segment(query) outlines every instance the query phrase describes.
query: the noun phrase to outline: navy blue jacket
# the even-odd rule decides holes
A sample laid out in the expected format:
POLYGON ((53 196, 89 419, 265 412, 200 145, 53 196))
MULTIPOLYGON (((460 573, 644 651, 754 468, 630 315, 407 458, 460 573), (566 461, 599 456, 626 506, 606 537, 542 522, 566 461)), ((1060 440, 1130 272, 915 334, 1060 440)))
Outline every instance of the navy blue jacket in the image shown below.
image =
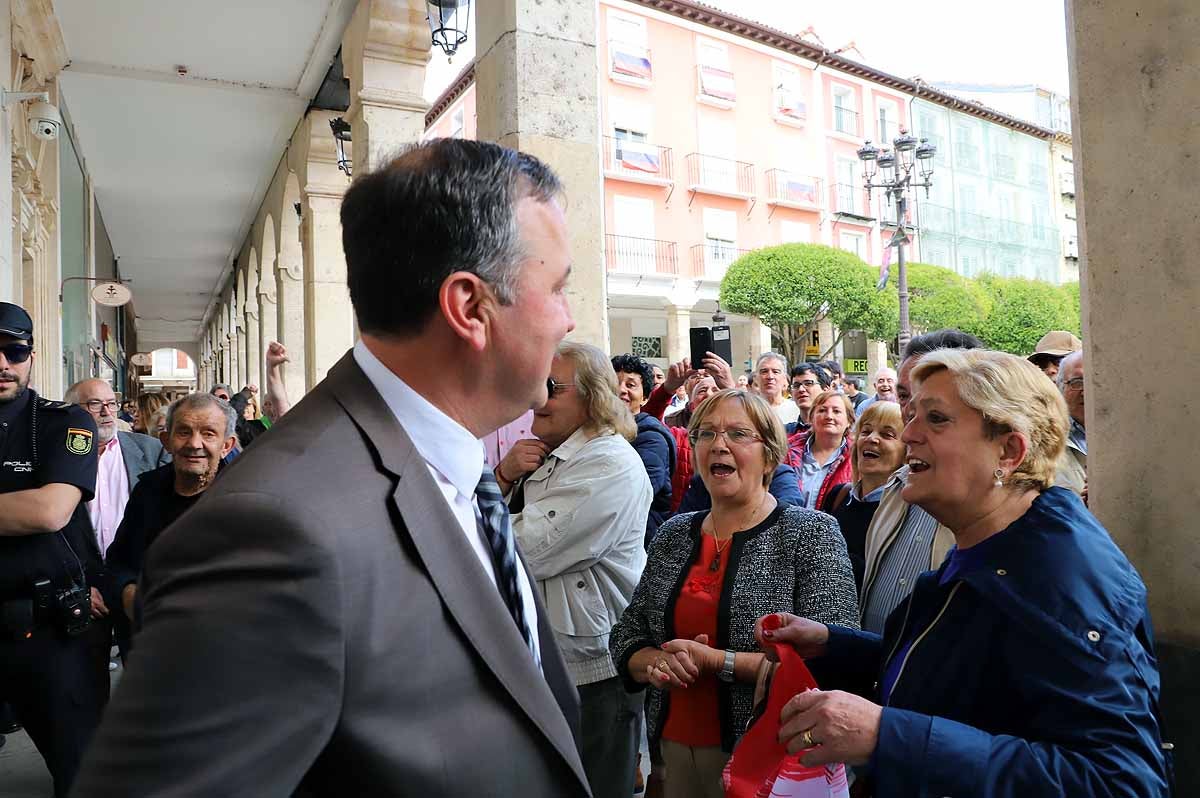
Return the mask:
POLYGON ((660 526, 671 514, 672 481, 677 453, 677 448, 672 434, 662 422, 647 413, 638 413, 635 417, 638 433, 632 445, 643 462, 652 487, 652 501, 647 520, 645 542, 647 547, 660 526))
POLYGON ((1053 486, 1036 499, 1028 512, 989 542, 985 564, 942 586, 938 582, 942 569, 921 575, 911 596, 890 615, 883 637, 832 626, 827 656, 808 662, 822 688, 841 688, 873 697, 892 651, 915 638, 882 715, 877 746, 870 768, 876 798, 955 795, 983 798, 1045 798, 1066 796, 1159 798, 1168 794, 1158 711, 1160 685, 1143 582, 1131 564, 1073 492, 1053 486))
MULTIPOLYGON (((803 497, 799 489, 799 478, 794 467, 782 463, 774 470, 768 492, 775 497, 779 505, 790 505, 803 506, 803 497)), ((678 514, 711 509, 711 496, 698 473, 692 479, 677 511, 678 514)))

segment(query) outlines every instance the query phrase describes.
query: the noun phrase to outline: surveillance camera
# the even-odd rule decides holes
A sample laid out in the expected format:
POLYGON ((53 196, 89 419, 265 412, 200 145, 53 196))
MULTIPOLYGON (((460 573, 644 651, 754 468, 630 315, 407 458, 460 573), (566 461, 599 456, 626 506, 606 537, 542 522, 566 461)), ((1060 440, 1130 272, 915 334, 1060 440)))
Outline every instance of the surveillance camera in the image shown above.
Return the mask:
POLYGON ((59 129, 61 125, 61 117, 57 108, 47 102, 38 102, 30 107, 29 112, 30 128, 31 132, 36 138, 44 140, 54 140, 58 137, 59 129))

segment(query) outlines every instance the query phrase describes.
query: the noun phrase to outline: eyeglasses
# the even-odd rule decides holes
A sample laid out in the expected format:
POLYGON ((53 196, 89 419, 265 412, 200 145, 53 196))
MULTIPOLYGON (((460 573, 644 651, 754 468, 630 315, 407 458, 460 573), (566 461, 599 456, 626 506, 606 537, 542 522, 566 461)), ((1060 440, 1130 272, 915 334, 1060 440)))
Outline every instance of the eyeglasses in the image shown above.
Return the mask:
POLYGON ((0 350, 9 364, 17 364, 22 363, 28 360, 33 351, 33 347, 25 344, 13 344, 0 346, 0 350))
POLYGON ((791 383, 791 388, 796 389, 801 387, 810 388, 818 385, 820 383, 815 380, 804 380, 800 381, 795 381, 791 383))
POLYGON ((107 401, 96 399, 92 399, 83 403, 87 410, 94 414, 100 413, 103 409, 107 409, 110 413, 114 413, 120 406, 118 402, 114 400, 107 401))
POLYGON ((1068 387, 1074 390, 1079 390, 1083 388, 1084 384, 1084 377, 1075 377, 1064 382, 1064 386, 1068 387))
POLYGON ((574 386, 569 383, 560 383, 556 381, 551 377, 548 377, 546 381, 547 395, 551 398, 570 389, 574 386))
POLYGON ((708 446, 713 444, 719 434, 723 434, 729 445, 736 446, 748 446, 763 439, 751 430, 740 428, 735 428, 724 430, 709 428, 700 428, 689 433, 689 439, 693 446, 703 445, 708 446))

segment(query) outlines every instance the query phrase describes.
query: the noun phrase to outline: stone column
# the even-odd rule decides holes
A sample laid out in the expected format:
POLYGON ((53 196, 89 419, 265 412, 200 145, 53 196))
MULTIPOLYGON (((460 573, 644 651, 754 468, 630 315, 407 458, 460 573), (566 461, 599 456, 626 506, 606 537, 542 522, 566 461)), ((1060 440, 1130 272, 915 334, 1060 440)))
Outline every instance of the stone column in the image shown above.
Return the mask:
POLYGON ((424 115, 429 108, 423 97, 426 65, 430 57, 430 40, 424 1, 415 0, 360 0, 343 39, 343 66, 350 83, 351 102, 346 117, 352 128, 356 170, 373 169, 384 163, 404 145, 420 141, 425 129, 424 115))
POLYGON ((867 383, 867 390, 869 394, 874 395, 873 381, 878 370, 888 366, 888 350, 886 342, 868 339, 867 350, 868 372, 865 379, 867 383))
POLYGON ((1068 1, 1068 34, 1080 246, 1090 508, 1137 567, 1148 588, 1161 674, 1165 737, 1175 745, 1179 796, 1200 794, 1200 723, 1200 691, 1194 686, 1200 671, 1200 537, 1197 533, 1195 497, 1200 494, 1200 471, 1194 468, 1196 437, 1186 420, 1198 409, 1200 346, 1200 285, 1190 244, 1200 236, 1195 200, 1200 128, 1183 120, 1196 118, 1196 77, 1200 72, 1200 15, 1194 0, 1147 0, 1136 4, 1068 1), (1128 391, 1130 359, 1135 357, 1138 373, 1171 375, 1169 380, 1151 379, 1128 391))
POLYGON ((272 298, 272 305, 275 315, 275 337, 288 349, 289 361, 284 367, 284 379, 289 391, 289 398, 295 401, 316 383, 307 383, 305 337, 306 333, 304 264, 302 260, 288 265, 280 261, 275 274, 275 294, 272 298))
POLYGON ((552 167, 565 184, 573 270, 568 290, 576 326, 572 338, 603 347, 608 343, 607 296, 602 252, 603 198, 600 164, 595 4, 578 0, 493 0, 477 18, 476 105, 479 137, 536 155, 552 167))
MULTIPOLYGON (((826 317, 818 321, 817 333, 818 343, 818 357, 822 356, 831 346, 835 339, 835 331, 833 323, 826 317)), ((824 359, 834 359, 831 352, 829 358, 821 358, 824 359)))
MULTIPOLYGON (((674 363, 690 355, 691 308, 678 305, 668 305, 666 309, 667 317, 667 357, 670 362, 674 363)), ((693 367, 699 368, 701 364, 693 364, 693 367)))
POLYGON ((247 381, 260 387, 260 396, 265 381, 262 371, 262 354, 260 336, 260 318, 257 298, 258 286, 257 264, 252 263, 247 275, 245 298, 243 302, 244 312, 243 314, 247 381))
POLYGON ((304 321, 306 384, 310 387, 315 386, 354 343, 354 322, 347 284, 339 215, 342 194, 334 188, 322 188, 309 184, 306 191, 307 203, 304 224, 306 246, 304 295, 305 299, 305 314, 304 321))
MULTIPOLYGON (((280 340, 278 332, 278 314, 275 279, 272 274, 275 265, 264 262, 257 292, 257 300, 259 320, 259 349, 260 357, 263 361, 262 390, 265 396, 266 373, 265 360, 266 350, 271 342, 280 340)), ((300 398, 303 383, 302 379, 294 399, 300 398)), ((303 349, 302 341, 297 348, 301 353, 303 349)), ((285 386, 287 367, 285 364, 285 386)))

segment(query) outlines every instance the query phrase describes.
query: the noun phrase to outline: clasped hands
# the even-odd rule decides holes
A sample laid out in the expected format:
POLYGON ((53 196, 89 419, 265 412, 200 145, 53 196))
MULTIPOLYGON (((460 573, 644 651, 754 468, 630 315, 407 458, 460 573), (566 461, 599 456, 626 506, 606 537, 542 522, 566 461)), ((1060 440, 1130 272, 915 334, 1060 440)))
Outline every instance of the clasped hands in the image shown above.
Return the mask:
POLYGON ((720 672, 724 664, 724 653, 709 646, 707 635, 702 634, 691 640, 683 639, 671 640, 660 647, 653 662, 646 666, 647 680, 651 686, 659 689, 686 688, 697 680, 703 674, 720 672))

